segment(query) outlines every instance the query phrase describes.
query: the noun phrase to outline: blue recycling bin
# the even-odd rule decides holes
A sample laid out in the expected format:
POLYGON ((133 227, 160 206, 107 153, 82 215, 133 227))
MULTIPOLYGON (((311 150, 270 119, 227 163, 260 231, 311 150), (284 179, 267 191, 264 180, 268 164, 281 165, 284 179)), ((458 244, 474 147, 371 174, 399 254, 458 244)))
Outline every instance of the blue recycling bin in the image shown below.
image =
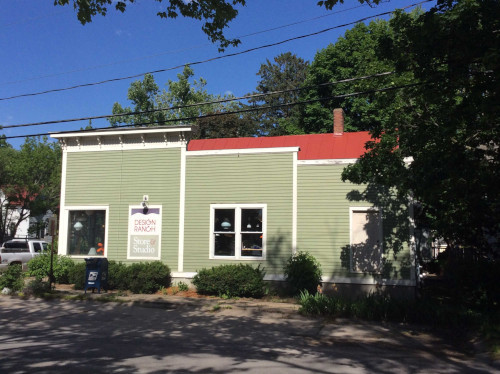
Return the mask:
POLYGON ((92 289, 93 293, 96 288, 100 294, 102 288, 107 291, 108 267, 108 262, 107 258, 86 258, 85 288, 84 289, 86 294, 87 289, 92 289))

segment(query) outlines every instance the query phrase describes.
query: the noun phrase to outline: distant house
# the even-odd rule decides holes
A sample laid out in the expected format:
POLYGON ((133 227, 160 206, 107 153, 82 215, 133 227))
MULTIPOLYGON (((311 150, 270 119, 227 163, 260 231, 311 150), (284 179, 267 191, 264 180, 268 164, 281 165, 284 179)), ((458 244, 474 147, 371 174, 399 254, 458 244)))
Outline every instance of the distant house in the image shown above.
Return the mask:
POLYGON ((397 200, 391 191, 377 186, 359 186, 341 181, 342 169, 364 153, 364 145, 371 138, 367 132, 343 133, 343 110, 335 110, 334 133, 277 137, 189 140, 191 128, 187 126, 96 130, 91 132, 53 133, 52 137, 60 140, 63 150, 63 166, 61 195, 59 253, 77 258, 102 255, 111 260, 129 262, 161 260, 171 268, 175 278, 191 279, 200 269, 222 264, 244 262, 265 267, 267 280, 283 280, 283 265, 290 255, 298 250, 309 251, 321 262, 326 288, 342 288, 349 291, 366 291, 381 287, 394 287, 407 292, 415 285, 414 254, 409 202, 397 200), (103 243, 103 252, 96 251, 103 243))
POLYGON ((14 200, 7 197, 1 189, 0 192, 0 221, 0 230, 2 230, 3 240, 0 241, 5 241, 13 237, 17 237, 24 238, 28 237, 29 227, 29 217, 30 211, 22 208, 20 204, 14 200))

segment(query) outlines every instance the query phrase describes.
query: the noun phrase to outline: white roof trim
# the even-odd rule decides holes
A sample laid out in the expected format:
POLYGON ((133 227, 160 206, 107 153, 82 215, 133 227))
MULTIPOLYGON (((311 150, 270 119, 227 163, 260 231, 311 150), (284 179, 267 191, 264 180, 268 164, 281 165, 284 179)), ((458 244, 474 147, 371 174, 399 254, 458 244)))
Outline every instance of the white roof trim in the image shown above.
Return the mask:
POLYGON ((258 154, 273 153, 277 153, 298 152, 300 149, 300 147, 277 147, 273 148, 257 148, 235 149, 209 150, 190 151, 186 152, 186 156, 197 156, 220 155, 245 154, 258 154))
POLYGON ((298 160, 298 164, 299 166, 310 165, 342 165, 353 164, 359 159, 353 158, 351 159, 329 159, 307 160, 298 160))
POLYGON ((118 131, 114 130, 104 131, 80 132, 62 133, 50 133, 50 137, 58 139, 61 138, 80 137, 103 136, 107 136, 128 135, 146 133, 157 133, 176 132, 191 131, 191 127, 174 127, 170 128, 143 128, 131 130, 124 130, 118 131))

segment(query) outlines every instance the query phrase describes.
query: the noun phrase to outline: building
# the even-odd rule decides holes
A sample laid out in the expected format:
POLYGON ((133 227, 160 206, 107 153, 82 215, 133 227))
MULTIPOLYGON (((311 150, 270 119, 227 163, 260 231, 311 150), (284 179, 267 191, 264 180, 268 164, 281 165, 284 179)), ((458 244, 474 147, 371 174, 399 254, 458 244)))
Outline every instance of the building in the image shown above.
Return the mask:
POLYGON ((63 159, 60 217, 59 253, 77 258, 84 258, 95 255, 122 262, 161 260, 170 267, 174 278, 190 279, 201 269, 223 264, 242 262, 264 266, 267 280, 283 280, 282 269, 287 258, 297 250, 309 251, 321 262, 326 288, 333 286, 353 291, 372 290, 376 287, 394 287, 406 291, 415 286, 415 262, 412 242, 411 209, 408 201, 399 201, 390 190, 375 186, 357 186, 341 180, 342 169, 364 153, 364 144, 371 138, 367 132, 343 133, 343 111, 335 110, 334 133, 277 137, 189 140, 190 126, 117 129, 51 134, 62 143, 63 159))

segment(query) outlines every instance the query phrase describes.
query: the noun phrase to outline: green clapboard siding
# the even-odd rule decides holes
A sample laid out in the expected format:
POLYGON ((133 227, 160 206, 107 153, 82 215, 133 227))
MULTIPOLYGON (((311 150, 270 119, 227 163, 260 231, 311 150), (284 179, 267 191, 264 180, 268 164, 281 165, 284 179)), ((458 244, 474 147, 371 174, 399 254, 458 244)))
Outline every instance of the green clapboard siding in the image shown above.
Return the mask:
POLYGON ((244 263, 262 263, 268 274, 281 273, 283 262, 291 253, 292 223, 293 153, 274 154, 254 154, 199 156, 187 158, 186 184, 186 197, 184 271, 190 272, 218 265, 231 263, 231 260, 209 260, 210 222, 210 204, 267 204, 267 255, 265 261, 253 261, 243 260, 244 263))
POLYGON ((367 207, 374 206, 378 207, 382 210, 384 249, 384 267, 382 274, 374 276, 386 279, 410 279, 410 259, 408 242, 409 238, 409 221, 407 208, 403 202, 396 200, 391 192, 368 186, 360 186, 342 182, 340 177, 344 166, 330 165, 313 166, 309 165, 299 165, 298 170, 298 211, 297 218, 298 222, 297 243, 298 250, 308 251, 316 257, 322 265, 323 275, 327 277, 356 277, 371 276, 372 274, 350 273, 350 219, 349 208, 359 206, 367 207), (366 191, 367 197, 361 194, 366 191))
POLYGON ((109 260, 126 261, 127 253, 127 245, 129 205, 138 205, 142 200, 143 195, 149 195, 149 204, 162 206, 162 232, 161 255, 162 261, 166 262, 173 271, 177 270, 179 227, 180 165, 180 148, 171 148, 167 149, 154 149, 115 151, 67 153, 66 206, 103 205, 109 205, 108 247, 107 251, 109 260))

